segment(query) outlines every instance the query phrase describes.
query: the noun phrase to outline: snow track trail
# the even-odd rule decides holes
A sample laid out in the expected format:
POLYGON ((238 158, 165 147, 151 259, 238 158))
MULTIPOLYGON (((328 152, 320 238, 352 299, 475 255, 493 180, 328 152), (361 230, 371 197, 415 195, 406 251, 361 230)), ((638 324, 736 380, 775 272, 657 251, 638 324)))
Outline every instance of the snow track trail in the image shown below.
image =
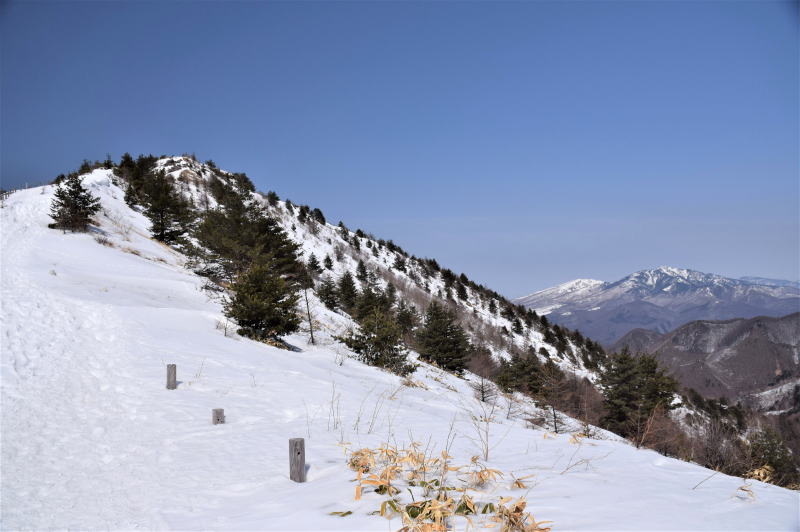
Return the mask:
MULTIPOLYGON (((399 377, 354 361, 332 337, 351 325, 347 317, 329 311, 312 297, 311 310, 319 324, 316 346, 302 332, 286 338, 299 352, 279 349, 227 334, 217 326, 222 317, 220 304, 202 290, 203 280, 184 268, 182 256, 149 239, 145 217, 127 207, 107 171, 97 170, 83 179, 105 208, 93 233, 65 234, 47 228, 52 186, 13 193, 0 211, 1 276, 0 373, 2 380, 0 527, 4 530, 398 530, 403 523, 373 515, 386 498, 369 490, 354 501, 354 473, 347 468, 345 450, 418 442, 436 456, 445 448, 453 425, 451 454, 455 463, 466 467, 481 450, 471 421, 482 412, 468 381, 423 364, 413 376, 415 386, 404 386, 399 377), (299 485, 288 479, 288 438, 305 437, 308 482, 299 485), (166 363, 177 363, 178 389, 165 390, 166 363), (211 409, 225 408, 226 424, 211 425, 211 409), (353 512, 344 517, 330 516, 331 512, 353 512)), ((518 414, 506 416, 507 398, 491 421, 491 458, 485 464, 504 473, 504 478, 473 492, 479 501, 496 503, 500 496, 526 497, 536 519, 554 521, 554 530, 795 530, 800 527, 797 493, 749 480, 752 496, 741 496, 744 480, 717 474, 695 490, 691 489, 711 473, 702 467, 634 448, 602 430, 599 439, 577 441, 569 434, 552 435, 525 422, 537 412, 530 402, 517 396, 518 414), (513 488, 511 475, 530 478, 526 490, 513 488)), ((467 524, 461 517, 454 526, 461 531, 467 524)))

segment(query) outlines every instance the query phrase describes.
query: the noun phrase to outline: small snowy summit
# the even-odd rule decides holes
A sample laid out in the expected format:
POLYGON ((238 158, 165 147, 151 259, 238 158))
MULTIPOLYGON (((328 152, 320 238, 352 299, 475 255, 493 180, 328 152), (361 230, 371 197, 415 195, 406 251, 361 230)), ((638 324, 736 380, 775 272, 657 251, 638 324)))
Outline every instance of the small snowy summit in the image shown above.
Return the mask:
MULTIPOLYGON (((2 501, 0 517, 3 530, 399 530, 423 530, 439 516, 439 529, 552 530, 798 530, 798 493, 756 480, 729 476, 631 445, 620 437, 562 414, 554 427, 536 402, 518 393, 488 393, 475 373, 446 371, 409 353, 417 368, 405 378, 362 362, 339 338, 357 326, 347 313, 328 308, 312 289, 300 303, 311 319, 316 340, 311 344, 308 323, 282 339, 290 349, 240 336, 223 312, 224 292, 198 273, 196 260, 151 237, 151 220, 124 200, 132 194, 112 170, 99 168, 80 176, 84 187, 101 201, 87 233, 49 229, 54 185, 17 191, 4 198, 0 210, 2 257, 2 501), (306 482, 289 479, 289 438, 304 438, 306 482), (176 389, 165 387, 168 363, 177 365, 176 389), (225 423, 212 425, 212 409, 224 409, 225 423)), ((367 272, 386 273, 373 282, 425 300, 458 291, 452 305, 474 321, 464 322, 470 339, 507 329, 487 350, 499 361, 525 346, 567 371, 593 379, 591 355, 570 338, 558 348, 547 341, 552 331, 514 323, 515 315, 486 309, 501 302, 466 281, 447 282, 447 274, 423 277, 422 261, 404 256, 388 243, 329 224, 319 215, 313 223, 298 223, 299 208, 254 194, 299 248, 303 257, 335 258, 325 270, 337 276, 366 264, 367 272)), ((214 209, 218 202, 207 191, 217 186, 225 195, 241 178, 183 157, 156 161, 195 210, 214 209)), ((619 283, 581 280, 561 289, 562 296, 596 297, 605 291, 629 292, 619 283)))
POLYGON ((554 322, 570 328, 576 328, 595 340, 609 345, 631 330, 637 328, 666 332, 691 321, 701 319, 720 319, 749 318, 761 315, 780 317, 800 310, 800 288, 796 283, 757 278, 733 279, 718 275, 680 268, 662 266, 636 272, 614 282, 579 279, 521 297, 513 301, 546 316, 554 322))

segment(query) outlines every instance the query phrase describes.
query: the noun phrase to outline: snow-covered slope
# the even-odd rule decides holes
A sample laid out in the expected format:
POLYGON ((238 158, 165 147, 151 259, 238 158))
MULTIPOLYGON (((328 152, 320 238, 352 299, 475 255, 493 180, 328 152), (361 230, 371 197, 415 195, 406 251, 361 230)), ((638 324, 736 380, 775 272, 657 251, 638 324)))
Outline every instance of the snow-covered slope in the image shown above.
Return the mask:
MULTIPOLYGON (((486 464, 504 473, 504 477, 471 492, 475 501, 496 502, 500 496, 526 496, 529 510, 540 520, 551 520, 555 530, 794 530, 798 529, 798 494, 772 485, 725 476, 645 450, 638 450, 600 430, 605 439, 574 438, 569 434, 553 435, 524 421, 538 412, 521 398, 509 417, 505 398, 494 415, 486 416, 485 405, 474 400, 467 381, 424 365, 412 376, 413 386, 404 386, 400 378, 354 361, 330 336, 350 324, 312 299, 312 311, 322 331, 313 347, 303 332, 287 338, 300 352, 290 352, 225 333, 221 307, 203 287, 205 280, 186 270, 182 256, 148 238, 146 219, 126 206, 108 171, 96 170, 84 182, 104 205, 94 232, 69 235, 46 227, 53 186, 11 194, 0 213, 2 232, 2 528, 6 530, 82 529, 397 530, 402 524, 372 514, 386 497, 367 491, 359 501, 353 500, 355 473, 346 467, 346 450, 388 445, 407 448, 413 440, 436 455, 450 438, 453 464, 469 465, 482 447, 472 419, 489 417, 490 453, 486 464), (305 437, 309 481, 298 485, 288 479, 288 438, 305 437), (179 386, 174 392, 164 389, 166 363, 177 363, 179 386), (225 408, 227 423, 211 425, 211 408, 225 408), (513 476, 525 478, 526 489, 512 489, 513 476), (353 512, 342 518, 330 512, 353 512)), ((460 530, 468 526, 461 516, 451 523, 460 530)), ((476 527, 488 524, 485 517, 472 516, 476 527)), ((397 496, 410 503, 406 491, 397 496)))
POLYGON ((664 333, 692 320, 747 318, 763 315, 777 317, 800 311, 800 288, 789 282, 782 283, 728 278, 713 274, 663 266, 658 268, 636 272, 615 282, 607 282, 579 279, 519 298, 514 302, 545 314, 554 322, 570 328, 577 328, 590 337, 607 345, 612 343, 634 328, 642 328, 664 333))

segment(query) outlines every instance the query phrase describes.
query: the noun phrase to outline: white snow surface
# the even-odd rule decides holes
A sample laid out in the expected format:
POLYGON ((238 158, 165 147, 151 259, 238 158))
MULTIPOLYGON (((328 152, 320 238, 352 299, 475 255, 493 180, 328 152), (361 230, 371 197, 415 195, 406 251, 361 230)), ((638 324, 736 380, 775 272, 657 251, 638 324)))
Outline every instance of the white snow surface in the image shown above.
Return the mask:
MULTIPOLYGON (((385 498, 373 492, 353 500, 355 474, 346 467, 344 450, 417 441, 437 452, 444 448, 450 425, 454 421, 455 438, 450 453, 455 464, 466 464, 480 451, 469 419, 481 410, 466 381, 423 364, 412 378, 426 387, 404 387, 398 377, 355 361, 330 337, 351 323, 312 300, 312 310, 320 328, 317 345, 310 345, 304 331, 286 339, 302 351, 291 352, 223 333, 216 325, 223 318, 220 305, 202 289, 204 280, 183 267, 184 257, 149 238, 147 219, 123 204, 123 191, 113 184, 108 171, 97 170, 83 180, 105 208, 93 232, 75 235, 47 228, 53 186, 13 193, 0 211, 2 234, 2 498, 0 521, 3 530, 81 529, 282 530, 398 530, 402 522, 371 515, 385 498), (288 479, 288 438, 305 437, 309 481, 300 485, 288 479), (179 385, 175 391, 165 390, 165 364, 177 363, 179 385), (211 408, 225 408, 226 425, 211 425, 211 408), (350 510, 349 517, 330 516, 329 512, 350 510)), ((740 490, 743 479, 718 474, 692 489, 713 472, 695 465, 636 448, 601 430, 602 438, 570 443, 571 434, 552 435, 523 421, 535 412, 533 405, 520 399, 519 412, 507 419, 504 402, 491 425, 491 452, 487 465, 503 472, 504 478, 472 493, 475 500, 496 502, 500 496, 525 496, 536 519, 553 521, 553 530, 798 530, 798 493, 755 481, 747 481, 753 497, 740 490), (511 489, 512 477, 532 476, 526 489, 511 489)), ((453 528, 466 529, 466 520, 457 517, 453 528)))

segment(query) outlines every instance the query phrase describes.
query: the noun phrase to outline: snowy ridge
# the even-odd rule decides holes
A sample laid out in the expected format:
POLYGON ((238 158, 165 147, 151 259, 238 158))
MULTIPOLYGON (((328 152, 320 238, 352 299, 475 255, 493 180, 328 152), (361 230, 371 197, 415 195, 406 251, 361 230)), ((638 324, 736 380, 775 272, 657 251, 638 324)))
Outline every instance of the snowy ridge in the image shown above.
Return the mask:
MULTIPOLYGON (((302 352, 290 352, 225 333, 220 305, 203 288, 205 281, 184 267, 186 258, 149 238, 147 219, 124 204, 123 193, 108 171, 97 170, 83 180, 104 206, 96 230, 86 234, 65 234, 47 228, 52 186, 13 193, 0 211, 2 247, 2 529, 88 529, 397 530, 403 524, 373 515, 384 498, 373 492, 353 501, 354 473, 346 467, 343 449, 427 441, 434 453, 444 448, 452 422, 455 437, 450 453, 460 465, 480 452, 470 419, 482 410, 465 381, 424 364, 412 377, 419 386, 403 386, 399 377, 353 361, 331 336, 349 325, 347 318, 329 311, 312 297, 312 311, 322 330, 314 347, 303 332, 286 338, 302 352), (288 479, 287 438, 305 436, 309 482, 297 485, 288 479), (166 363, 177 363, 179 386, 174 392, 163 389, 166 363), (224 407, 227 423, 216 427, 210 424, 210 409, 224 407), (330 516, 333 511, 352 511, 347 517, 330 516)), ((554 530, 797 530, 797 493, 749 480, 753 498, 741 494, 742 479, 719 474, 691 489, 712 473, 708 469, 635 448, 600 430, 605 439, 571 441, 571 434, 550 434, 525 422, 538 414, 534 405, 520 397, 508 417, 505 397, 491 423, 492 445, 488 464, 506 475, 475 494, 479 500, 496 502, 500 496, 527 496, 528 508, 540 519, 554 521, 554 530), (528 490, 512 489, 513 476, 530 476, 528 490)), ((324 252, 324 229, 304 251, 324 252)), ((464 529, 467 522, 459 517, 453 526, 464 529)), ((475 526, 487 524, 475 515, 475 526)), ((377 261, 391 258, 381 252, 377 261)))
POLYGON ((716 320, 739 318, 750 318, 761 315, 777 317, 800 311, 800 288, 790 282, 741 280, 680 268, 663 266, 633 273, 615 282, 577 280, 531 294, 513 301, 547 315, 551 320, 572 329, 577 328, 590 337, 608 346, 633 329, 641 328, 662 332, 666 332, 691 321, 707 319, 716 320))

